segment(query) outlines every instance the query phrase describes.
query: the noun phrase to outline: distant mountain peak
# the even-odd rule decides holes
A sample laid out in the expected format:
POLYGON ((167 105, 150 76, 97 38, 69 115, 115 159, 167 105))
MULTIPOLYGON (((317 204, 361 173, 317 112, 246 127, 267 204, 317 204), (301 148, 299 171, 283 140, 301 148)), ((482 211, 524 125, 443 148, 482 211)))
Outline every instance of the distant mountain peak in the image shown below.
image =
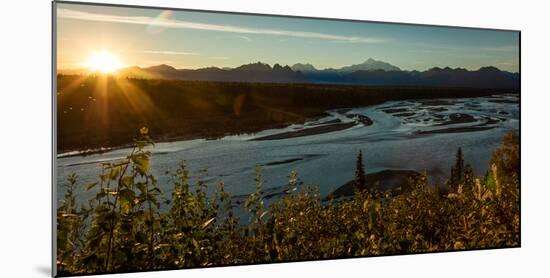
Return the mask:
POLYGON ((495 72, 499 72, 502 71, 497 68, 493 66, 484 66, 486 67, 482 67, 477 70, 480 71, 495 72))
POLYGON ((400 68, 389 63, 373 59, 374 58, 369 58, 362 63, 354 65, 344 67, 340 68, 340 71, 345 72, 352 72, 361 70, 366 71, 382 70, 385 71, 401 71, 401 69, 400 68))
POLYGON ((246 64, 240 66, 234 69, 237 70, 256 71, 268 71, 272 69, 270 65, 265 63, 260 62, 258 61, 259 62, 246 64))
POLYGON ((312 65, 308 63, 296 63, 290 68, 295 71, 308 72, 314 72, 318 70, 312 65))
POLYGON ((164 71, 174 71, 177 69, 169 65, 165 64, 159 64, 161 65, 152 66, 145 68, 149 70, 164 71))

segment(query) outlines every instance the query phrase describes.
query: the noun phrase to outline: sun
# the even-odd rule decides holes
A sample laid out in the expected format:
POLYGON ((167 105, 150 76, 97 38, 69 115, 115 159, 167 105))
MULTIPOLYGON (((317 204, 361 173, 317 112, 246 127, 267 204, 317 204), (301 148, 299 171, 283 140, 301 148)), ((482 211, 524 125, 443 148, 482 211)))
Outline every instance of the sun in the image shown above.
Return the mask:
POLYGON ((89 69, 93 71, 104 73, 110 73, 114 72, 122 67, 122 64, 117 56, 107 51, 98 51, 91 54, 85 62, 85 66, 89 69))

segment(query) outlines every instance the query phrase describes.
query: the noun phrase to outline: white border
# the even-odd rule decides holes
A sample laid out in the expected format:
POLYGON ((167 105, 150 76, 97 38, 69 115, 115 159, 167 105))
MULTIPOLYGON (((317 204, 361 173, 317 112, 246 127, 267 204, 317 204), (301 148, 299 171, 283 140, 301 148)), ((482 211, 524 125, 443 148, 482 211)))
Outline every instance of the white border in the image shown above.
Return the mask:
MULTIPOLYGON (((117 4, 145 5, 214 10, 400 22, 522 30, 522 248, 501 250, 402 256, 233 267, 113 275, 109 277, 240 277, 290 277, 303 276, 330 277, 360 275, 368 276, 477 277, 521 277, 525 275, 548 277, 549 272, 546 267, 549 248, 549 209, 548 160, 547 113, 550 100, 548 89, 549 62, 548 47, 548 8, 544 1, 465 0, 457 1, 415 0, 353 1, 349 0, 327 1, 301 0, 256 1, 192 0, 179 1, 157 0, 95 0, 117 4)), ((51 3, 46 0, 20 0, 3 3, 2 14, 1 72, 2 80, 0 107, 2 137, 0 154, 2 169, 0 210, 2 222, 0 233, 0 248, 2 256, 1 277, 48 277, 50 269, 51 231, 51 140, 52 136, 50 80, 51 56, 51 3)))

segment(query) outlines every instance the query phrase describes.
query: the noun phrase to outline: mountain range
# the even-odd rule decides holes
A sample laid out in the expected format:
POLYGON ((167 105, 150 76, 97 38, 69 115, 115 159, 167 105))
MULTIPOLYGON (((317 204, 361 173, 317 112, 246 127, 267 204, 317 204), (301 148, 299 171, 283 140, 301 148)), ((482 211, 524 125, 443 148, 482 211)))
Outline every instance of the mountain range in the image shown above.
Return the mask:
POLYGON ((392 71, 400 71, 402 70, 398 67, 385 62, 372 59, 373 58, 368 58, 365 62, 358 64, 347 66, 342 67, 338 69, 328 68, 329 69, 319 70, 312 65, 308 63, 296 63, 290 68, 295 71, 299 71, 305 74, 319 73, 321 72, 334 74, 335 73, 349 73, 357 71, 371 71, 375 70, 392 71))
POLYGON ((443 68, 435 67, 425 71, 405 71, 391 64, 369 58, 365 62, 336 69, 331 68, 319 70, 310 64, 298 63, 290 67, 277 64, 271 66, 265 63, 258 62, 239 66, 234 68, 225 68, 211 67, 196 69, 177 69, 166 64, 149 67, 129 67, 118 70, 117 75, 127 77, 211 81, 245 82, 294 83, 326 83, 385 86, 410 86, 455 87, 504 89, 519 89, 520 83, 520 74, 500 70, 492 66, 482 67, 477 70, 469 70, 461 68, 443 68))

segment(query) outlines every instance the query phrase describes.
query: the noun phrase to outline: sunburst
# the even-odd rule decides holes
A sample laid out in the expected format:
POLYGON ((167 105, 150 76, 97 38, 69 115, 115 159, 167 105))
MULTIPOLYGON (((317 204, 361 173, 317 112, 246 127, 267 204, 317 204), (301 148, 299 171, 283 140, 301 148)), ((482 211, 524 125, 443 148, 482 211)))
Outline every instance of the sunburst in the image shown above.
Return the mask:
POLYGON ((123 66, 120 61, 119 57, 108 51, 98 51, 92 53, 88 58, 84 64, 87 68, 94 72, 107 73, 113 73, 119 69, 123 66))

